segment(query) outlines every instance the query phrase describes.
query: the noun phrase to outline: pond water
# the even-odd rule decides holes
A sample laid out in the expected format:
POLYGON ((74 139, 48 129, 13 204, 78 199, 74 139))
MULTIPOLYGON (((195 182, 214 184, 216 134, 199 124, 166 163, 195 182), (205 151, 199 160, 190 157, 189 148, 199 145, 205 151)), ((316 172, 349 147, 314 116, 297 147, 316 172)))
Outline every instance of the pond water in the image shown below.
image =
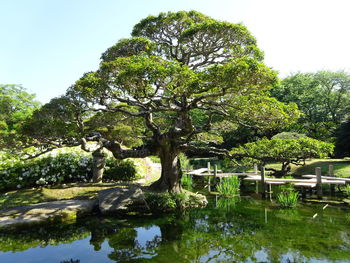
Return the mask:
POLYGON ((295 210, 284 210, 276 209, 270 202, 255 200, 250 198, 232 199, 222 199, 212 199, 206 208, 193 210, 181 215, 169 215, 156 218, 134 218, 122 219, 106 217, 90 217, 82 219, 74 224, 50 226, 40 226, 0 233, 0 263, 24 263, 59 263, 132 262, 316 262, 350 262, 350 211, 328 207, 324 210, 318 205, 301 205, 295 210))

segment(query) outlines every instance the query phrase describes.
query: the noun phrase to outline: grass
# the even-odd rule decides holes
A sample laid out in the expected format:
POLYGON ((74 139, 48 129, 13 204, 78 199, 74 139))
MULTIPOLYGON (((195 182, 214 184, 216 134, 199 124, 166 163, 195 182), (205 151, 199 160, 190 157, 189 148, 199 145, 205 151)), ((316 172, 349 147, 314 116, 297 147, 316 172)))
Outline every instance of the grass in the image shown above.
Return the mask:
POLYGON ((65 186, 63 186, 52 188, 23 189, 0 194, 0 209, 4 209, 14 207, 22 206, 44 202, 60 200, 69 199, 91 199, 97 197, 98 191, 116 186, 116 183, 90 184, 76 184, 78 183, 65 186))
POLYGON ((219 195, 228 196, 234 196, 238 194, 239 190, 240 183, 238 177, 231 177, 229 178, 223 178, 223 179, 217 186, 217 191, 221 194, 219 195))
POLYGON ((298 201, 299 195, 299 193, 295 191, 285 191, 287 192, 282 192, 277 195, 277 199, 276 200, 279 205, 283 208, 292 208, 296 206, 298 201))
MULTIPOLYGON (((350 159, 313 159, 306 161, 306 166, 301 166, 291 165, 291 174, 299 175, 314 174, 315 174, 315 168, 317 167, 321 167, 321 169, 322 175, 327 176, 328 174, 328 167, 329 165, 333 165, 334 169, 334 175, 338 177, 350 177, 350 159)), ((265 166, 268 168, 272 168, 279 169, 281 168, 281 164, 277 163, 272 163, 265 166)))

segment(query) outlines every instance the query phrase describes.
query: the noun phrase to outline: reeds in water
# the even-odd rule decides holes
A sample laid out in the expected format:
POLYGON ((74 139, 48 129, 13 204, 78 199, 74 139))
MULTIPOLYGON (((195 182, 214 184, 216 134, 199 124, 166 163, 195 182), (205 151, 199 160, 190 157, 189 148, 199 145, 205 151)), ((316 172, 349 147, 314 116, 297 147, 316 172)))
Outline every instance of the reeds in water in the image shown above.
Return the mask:
POLYGON ((235 196, 239 194, 239 188, 240 184, 239 179, 238 177, 232 177, 228 178, 223 178, 223 179, 217 186, 217 191, 221 194, 219 195, 228 196, 235 196))

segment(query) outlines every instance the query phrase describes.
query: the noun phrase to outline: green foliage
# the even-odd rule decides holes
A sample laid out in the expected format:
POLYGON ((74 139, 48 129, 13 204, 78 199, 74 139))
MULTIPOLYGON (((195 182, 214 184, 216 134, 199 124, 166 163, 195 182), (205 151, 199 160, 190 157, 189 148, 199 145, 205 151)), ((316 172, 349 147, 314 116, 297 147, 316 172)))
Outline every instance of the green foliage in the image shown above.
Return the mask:
POLYGON ((345 194, 347 197, 348 198, 350 199, 350 185, 346 185, 343 190, 344 190, 345 194))
POLYGON ((191 169, 190 161, 189 160, 185 154, 184 153, 180 153, 178 158, 179 158, 182 170, 183 169, 191 169))
POLYGON ((300 133, 304 133, 308 136, 314 138, 327 141, 332 141, 336 130, 347 116, 350 108, 350 75, 345 72, 339 72, 321 71, 314 73, 298 73, 285 78, 280 85, 271 90, 271 94, 281 101, 286 102, 295 102, 303 114, 297 123, 291 127, 291 130, 300 133))
POLYGON ((181 182, 182 186, 186 186, 188 187, 192 186, 193 182, 191 175, 183 175, 181 179, 181 182))
POLYGON ((199 205, 203 205, 203 196, 195 194, 186 191, 181 193, 171 193, 167 192, 161 193, 145 192, 145 199, 148 205, 153 212, 160 213, 182 210, 193 207, 198 207, 199 205))
POLYGON ((108 158, 106 164, 106 168, 104 174, 104 180, 120 181, 130 181, 138 179, 140 179, 142 175, 140 174, 133 161, 129 159, 123 160, 118 160, 114 158, 108 158))
POLYGON ((239 194, 239 189, 240 183, 239 178, 234 176, 235 177, 223 178, 222 180, 217 186, 217 190, 221 195, 226 196, 234 196, 239 194))
POLYGON ((327 157, 333 152, 334 144, 324 142, 309 138, 291 139, 271 139, 263 138, 263 139, 232 149, 231 153, 239 158, 243 158, 244 161, 252 163, 259 161, 265 164, 269 162, 281 162, 285 166, 291 164, 302 164, 306 159, 315 158, 322 158, 327 157))
POLYGON ((293 187, 288 186, 281 191, 283 192, 278 193, 276 199, 277 203, 283 208, 294 208, 297 204, 299 196, 299 193, 295 191, 294 191, 293 187))
POLYGON ((300 134, 295 132, 282 132, 278 134, 277 134, 272 137, 272 139, 295 139, 297 140, 302 138, 306 138, 308 137, 304 134, 300 134))
POLYGON ((149 207, 154 211, 165 211, 163 212, 171 211, 175 210, 177 206, 176 201, 174 194, 166 192, 167 193, 152 193, 150 192, 145 194, 145 199, 149 207))
POLYGON ((156 156, 149 156, 150 160, 154 163, 160 163, 160 158, 156 156))
POLYGON ((27 91, 19 85, 6 85, 0 84, 0 146, 3 148, 1 149, 10 151, 12 147, 18 147, 21 143, 21 142, 26 140, 27 138, 23 137, 22 128, 24 121, 31 116, 32 112, 39 107, 40 103, 35 101, 35 95, 27 93, 27 91))

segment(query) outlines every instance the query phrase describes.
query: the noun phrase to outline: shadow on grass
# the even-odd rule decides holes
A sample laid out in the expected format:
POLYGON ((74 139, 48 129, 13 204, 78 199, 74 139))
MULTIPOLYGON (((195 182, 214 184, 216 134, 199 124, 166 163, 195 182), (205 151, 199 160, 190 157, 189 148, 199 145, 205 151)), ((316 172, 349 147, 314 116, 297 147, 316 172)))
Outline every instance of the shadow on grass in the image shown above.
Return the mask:
POLYGON ((328 176, 329 174, 328 169, 329 171, 329 165, 333 165, 334 173, 335 176, 340 177, 350 177, 350 160, 334 160, 330 159, 328 160, 321 160, 309 163, 308 163, 304 166, 299 167, 295 169, 294 174, 298 175, 315 174, 315 168, 317 167, 321 167, 321 172, 323 176, 328 176))

